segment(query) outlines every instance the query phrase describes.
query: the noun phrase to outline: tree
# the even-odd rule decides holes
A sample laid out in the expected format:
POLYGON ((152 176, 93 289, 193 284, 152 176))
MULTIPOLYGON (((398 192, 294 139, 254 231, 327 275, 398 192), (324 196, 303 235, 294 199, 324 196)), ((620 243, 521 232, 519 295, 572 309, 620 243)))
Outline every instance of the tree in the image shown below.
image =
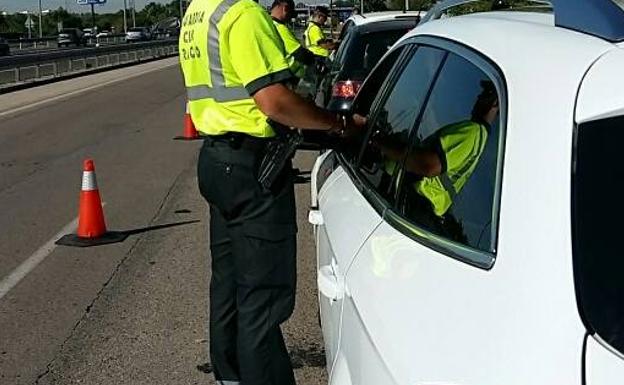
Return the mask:
POLYGON ((364 3, 364 12, 370 12, 385 11, 388 9, 386 5, 385 0, 365 0, 364 3))
MULTIPOLYGON (((426 10, 430 8, 433 3, 435 3, 435 0, 409 0, 409 11, 417 11, 426 10)), ((405 5, 405 0, 389 0, 389 9, 394 10, 402 10, 405 5)))

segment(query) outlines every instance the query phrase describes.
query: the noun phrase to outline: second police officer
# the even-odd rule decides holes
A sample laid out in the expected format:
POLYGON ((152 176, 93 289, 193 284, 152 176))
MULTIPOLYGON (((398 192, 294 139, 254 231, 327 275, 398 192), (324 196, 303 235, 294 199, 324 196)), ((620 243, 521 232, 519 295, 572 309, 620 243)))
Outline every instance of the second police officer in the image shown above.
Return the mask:
POLYGON ((292 72, 296 78, 293 83, 294 85, 305 76, 305 66, 315 66, 315 55, 310 51, 303 47, 292 31, 286 24, 290 20, 295 16, 295 5, 293 0, 274 0, 271 9, 271 16, 274 22, 277 31, 283 41, 288 63, 292 72))
POLYGON ((287 126, 332 132, 338 135, 355 131, 366 122, 364 118, 344 119, 317 107, 298 96, 285 85, 292 79, 283 44, 270 17, 263 8, 252 0, 194 0, 186 12, 180 34, 180 59, 192 118, 199 132, 205 139, 199 155, 197 170, 199 190, 210 206, 210 249, 212 258, 210 290, 210 354, 216 380, 221 385, 290 385, 295 383, 293 372, 279 325, 290 317, 294 307, 296 275, 296 229, 294 192, 290 166, 284 168, 270 189, 263 188, 256 179, 269 142, 274 140, 275 133, 267 118, 287 126))

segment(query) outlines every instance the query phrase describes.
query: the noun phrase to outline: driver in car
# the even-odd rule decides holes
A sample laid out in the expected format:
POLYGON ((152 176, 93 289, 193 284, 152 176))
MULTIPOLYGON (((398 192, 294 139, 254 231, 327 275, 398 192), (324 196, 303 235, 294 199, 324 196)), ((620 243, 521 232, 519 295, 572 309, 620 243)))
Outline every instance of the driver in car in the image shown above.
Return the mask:
POLYGON ((488 131, 498 115, 499 109, 497 92, 492 81, 481 81, 482 90, 473 107, 470 119, 444 126, 429 138, 418 145, 411 148, 406 156, 407 146, 391 136, 376 135, 372 138, 372 142, 386 158, 386 172, 394 174, 395 165, 405 160, 405 166, 407 183, 412 183, 414 189, 409 189, 402 203, 409 216, 436 233, 445 235, 461 243, 467 242, 461 223, 457 221, 449 211, 456 197, 467 182, 474 171, 484 150, 488 136, 488 131))

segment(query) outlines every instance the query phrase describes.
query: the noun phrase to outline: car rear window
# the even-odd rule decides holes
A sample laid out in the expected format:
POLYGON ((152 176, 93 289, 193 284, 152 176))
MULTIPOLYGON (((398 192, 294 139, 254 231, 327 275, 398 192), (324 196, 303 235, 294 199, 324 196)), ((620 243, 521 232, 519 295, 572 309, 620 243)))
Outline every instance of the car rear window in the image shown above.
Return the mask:
POLYGON ((396 41, 409 30, 403 28, 396 30, 386 30, 354 35, 351 41, 348 51, 344 56, 345 64, 341 67, 344 75, 354 80, 362 80, 366 77, 381 58, 396 41))
POLYGON ((599 120, 582 124, 577 129, 573 170, 573 251, 577 296, 579 309, 588 329, 624 355, 624 249, 620 241, 624 232, 624 204, 619 202, 624 192, 624 171, 621 157, 624 140, 624 116, 599 120))

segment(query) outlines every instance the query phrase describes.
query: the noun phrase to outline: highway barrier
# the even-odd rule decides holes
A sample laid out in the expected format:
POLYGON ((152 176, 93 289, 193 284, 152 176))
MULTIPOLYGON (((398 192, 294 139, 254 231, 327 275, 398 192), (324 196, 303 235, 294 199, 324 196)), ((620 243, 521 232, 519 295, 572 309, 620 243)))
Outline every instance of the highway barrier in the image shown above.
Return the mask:
POLYGON ((134 63, 177 55, 178 49, 178 39, 163 40, 87 48, 48 51, 29 54, 0 57, 0 92, 12 87, 40 81, 48 81, 92 71, 98 71, 108 67, 111 68, 134 63))

